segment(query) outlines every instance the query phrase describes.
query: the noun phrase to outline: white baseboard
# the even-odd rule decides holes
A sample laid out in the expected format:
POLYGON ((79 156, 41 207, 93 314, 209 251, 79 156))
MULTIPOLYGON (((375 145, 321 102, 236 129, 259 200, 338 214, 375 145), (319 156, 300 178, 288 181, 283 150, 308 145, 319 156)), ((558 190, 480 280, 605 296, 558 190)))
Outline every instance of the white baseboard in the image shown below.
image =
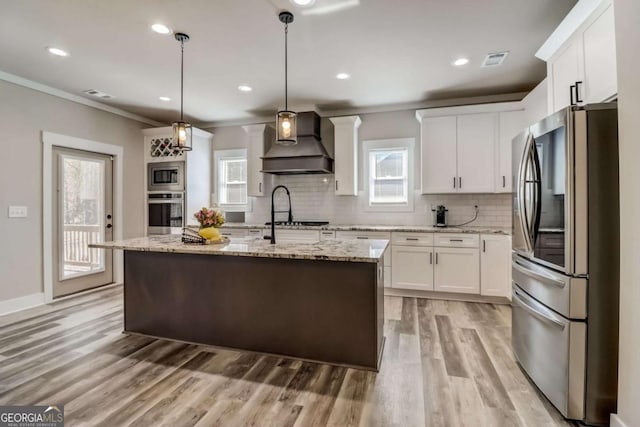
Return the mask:
POLYGON ((630 427, 622 421, 622 419, 616 414, 612 414, 611 416, 611 420, 610 427, 630 427))
POLYGON ((44 304, 44 293, 41 292, 7 300, 0 301, 0 316, 12 313, 44 304))

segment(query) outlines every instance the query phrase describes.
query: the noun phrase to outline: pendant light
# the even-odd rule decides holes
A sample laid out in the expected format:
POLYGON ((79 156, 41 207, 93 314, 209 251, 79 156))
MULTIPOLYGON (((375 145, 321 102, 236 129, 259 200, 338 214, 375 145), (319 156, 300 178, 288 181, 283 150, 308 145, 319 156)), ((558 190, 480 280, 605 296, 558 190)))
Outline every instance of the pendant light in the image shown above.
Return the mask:
POLYGON ((285 24, 285 105, 284 109, 277 112, 277 134, 276 143, 282 145, 292 145, 297 144, 297 113, 288 110, 288 28, 288 24, 293 22, 294 18, 293 14, 287 11, 284 11, 279 14, 279 21, 285 24))
POLYGON ((189 35, 182 33, 176 33, 174 37, 176 40, 180 42, 181 48, 181 63, 180 114, 180 119, 172 123, 173 133, 172 147, 177 150, 182 151, 188 151, 192 150, 192 125, 189 123, 184 121, 183 112, 184 79, 184 43, 190 40, 189 35))

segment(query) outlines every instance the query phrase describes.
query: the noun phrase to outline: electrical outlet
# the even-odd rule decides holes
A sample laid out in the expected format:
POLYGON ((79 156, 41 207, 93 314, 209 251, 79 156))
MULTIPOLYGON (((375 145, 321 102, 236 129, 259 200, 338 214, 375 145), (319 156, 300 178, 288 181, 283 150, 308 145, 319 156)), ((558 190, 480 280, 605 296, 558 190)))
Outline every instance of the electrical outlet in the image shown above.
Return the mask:
POLYGON ((27 206, 9 206, 8 215, 9 218, 26 218, 28 213, 27 206))

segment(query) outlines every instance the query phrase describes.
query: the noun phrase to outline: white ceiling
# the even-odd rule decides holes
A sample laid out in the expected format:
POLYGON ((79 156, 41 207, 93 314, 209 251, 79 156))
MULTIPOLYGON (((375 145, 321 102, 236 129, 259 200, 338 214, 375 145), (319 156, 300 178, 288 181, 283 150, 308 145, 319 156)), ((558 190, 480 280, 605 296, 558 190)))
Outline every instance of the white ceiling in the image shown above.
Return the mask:
POLYGON ((321 111, 527 91, 545 77, 545 64, 533 55, 577 0, 318 0, 311 10, 295 7, 287 0, 0 0, 0 70, 76 94, 95 88, 116 97, 103 103, 164 122, 173 121, 179 108, 179 43, 171 36, 158 35, 150 30, 150 24, 161 22, 192 37, 185 47, 185 116, 196 122, 219 122, 271 115, 283 104, 283 26, 277 19, 278 11, 285 8, 297 15, 289 30, 289 80, 290 106, 297 110, 316 108, 321 111), (487 52, 510 51, 504 65, 498 68, 479 67, 487 52), (55 57, 44 50, 49 45, 70 51, 68 58, 55 57), (472 59, 469 65, 455 69, 450 63, 460 55, 472 59), (236 89, 242 83, 254 87, 253 93, 242 93, 236 89), (336 80, 338 71, 352 74, 350 80, 336 80), (169 103, 158 100, 159 95, 173 98, 169 103))

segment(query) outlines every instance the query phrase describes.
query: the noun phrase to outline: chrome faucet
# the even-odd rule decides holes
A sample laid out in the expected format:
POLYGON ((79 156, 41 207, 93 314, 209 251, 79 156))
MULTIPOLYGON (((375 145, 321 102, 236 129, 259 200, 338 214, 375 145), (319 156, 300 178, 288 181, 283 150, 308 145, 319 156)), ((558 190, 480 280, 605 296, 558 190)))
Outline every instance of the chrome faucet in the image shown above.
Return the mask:
POLYGON ((288 221, 289 223, 293 222, 292 209, 290 193, 289 189, 283 185, 278 185, 273 189, 271 197, 271 229, 270 244, 276 244, 275 235, 275 213, 281 213, 288 212, 288 221), (288 197, 289 206, 288 211, 275 211, 274 202, 274 196, 276 192, 280 188, 284 189, 288 197))

